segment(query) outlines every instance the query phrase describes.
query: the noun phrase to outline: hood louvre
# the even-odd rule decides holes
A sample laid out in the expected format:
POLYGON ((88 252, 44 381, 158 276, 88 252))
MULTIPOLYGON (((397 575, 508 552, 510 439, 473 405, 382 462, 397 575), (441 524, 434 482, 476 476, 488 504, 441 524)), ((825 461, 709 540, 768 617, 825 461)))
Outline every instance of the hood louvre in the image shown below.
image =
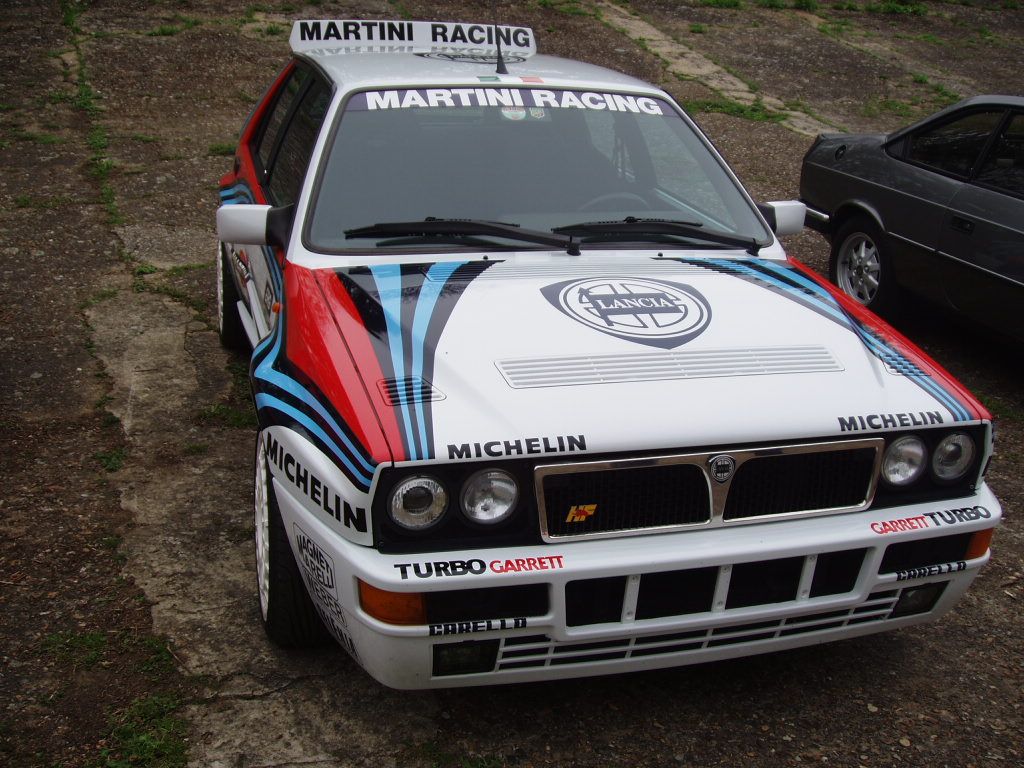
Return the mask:
POLYGON ((383 398, 388 405, 393 407, 411 403, 441 401, 445 399, 445 395, 424 379, 417 377, 405 377, 384 379, 377 382, 378 388, 383 398))
POLYGON ((510 386, 516 389, 594 384, 719 377, 837 372, 844 369, 829 350, 821 346, 786 346, 780 347, 746 348, 691 351, 673 351, 616 355, 534 358, 498 361, 496 365, 510 386))

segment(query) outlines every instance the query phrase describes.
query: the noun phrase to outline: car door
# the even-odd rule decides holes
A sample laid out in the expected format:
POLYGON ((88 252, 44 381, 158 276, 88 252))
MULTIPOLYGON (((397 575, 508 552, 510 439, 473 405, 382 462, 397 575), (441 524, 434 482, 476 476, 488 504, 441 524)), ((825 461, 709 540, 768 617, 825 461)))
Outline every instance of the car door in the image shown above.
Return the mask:
POLYGON ((1019 305, 1024 298, 1024 112, 1011 112, 1006 116, 1001 130, 978 165, 970 182, 964 185, 950 204, 944 241, 939 251, 956 265, 956 276, 947 283, 946 290, 950 303, 963 313, 1024 339, 1024 323, 1019 305))
POLYGON ((937 256, 946 238, 945 224, 952 201, 959 195, 977 162, 1003 117, 1004 109, 988 107, 956 113, 921 127, 890 145, 887 150, 902 161, 894 172, 891 188, 879 190, 879 195, 888 196, 880 205, 881 210, 887 211, 886 226, 899 256, 896 262, 898 281, 933 299, 947 301, 946 288, 950 280, 951 264, 937 256))

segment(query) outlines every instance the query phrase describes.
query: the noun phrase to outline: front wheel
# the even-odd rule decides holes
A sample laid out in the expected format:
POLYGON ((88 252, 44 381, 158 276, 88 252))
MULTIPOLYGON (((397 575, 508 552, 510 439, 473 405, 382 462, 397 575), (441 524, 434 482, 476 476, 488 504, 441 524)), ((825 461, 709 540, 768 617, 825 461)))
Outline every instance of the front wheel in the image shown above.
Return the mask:
POLYGON ((843 223, 833 240, 830 262, 830 279, 845 293, 859 303, 879 314, 892 314, 897 306, 898 289, 892 273, 892 266, 882 231, 874 222, 862 216, 856 216, 843 223))
POLYGON ((271 479, 264 440, 262 436, 258 439, 255 472, 254 512, 257 582, 262 619, 267 635, 276 645, 287 648, 305 648, 318 646, 330 641, 330 636, 317 613, 304 585, 301 573, 292 552, 271 479))

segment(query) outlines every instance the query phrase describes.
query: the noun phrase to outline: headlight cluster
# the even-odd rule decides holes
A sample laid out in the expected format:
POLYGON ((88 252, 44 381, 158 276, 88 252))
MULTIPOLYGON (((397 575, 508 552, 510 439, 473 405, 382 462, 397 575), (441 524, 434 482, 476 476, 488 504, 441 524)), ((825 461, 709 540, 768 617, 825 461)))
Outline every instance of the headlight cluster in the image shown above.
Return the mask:
MULTIPOLYGON (((449 492, 439 480, 424 474, 405 478, 396 485, 389 495, 387 507, 389 518, 401 528, 411 531, 422 531, 434 526, 444 517, 450 506, 449 492)), ((507 519, 515 509, 518 498, 518 485, 514 477, 506 471, 492 468, 479 471, 465 480, 458 496, 461 513, 471 522, 484 525, 494 525, 507 519)))
POLYGON ((888 445, 883 458, 881 470, 882 479, 891 486, 900 488, 912 485, 930 470, 932 478, 939 483, 951 483, 962 479, 973 465, 976 453, 975 440, 964 432, 954 432, 944 437, 930 454, 924 441, 916 435, 907 435, 894 440, 888 445))

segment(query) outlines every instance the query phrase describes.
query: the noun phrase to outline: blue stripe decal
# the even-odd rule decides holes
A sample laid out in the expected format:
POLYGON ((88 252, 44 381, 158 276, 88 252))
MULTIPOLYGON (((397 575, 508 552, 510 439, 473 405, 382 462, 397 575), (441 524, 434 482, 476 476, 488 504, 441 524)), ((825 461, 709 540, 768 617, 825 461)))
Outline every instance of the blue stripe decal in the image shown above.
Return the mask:
POLYGON ((347 459, 334 442, 320 427, 305 414, 277 398, 267 394, 261 393, 256 395, 256 403, 258 408, 273 408, 291 417, 330 447, 341 460, 354 477, 362 483, 366 489, 370 487, 372 477, 363 474, 347 459))
POLYGON ((896 369, 903 369, 902 375, 910 378, 949 410, 955 421, 970 421, 970 414, 956 399, 929 376, 918 369, 900 353, 848 315, 826 289, 795 270, 769 263, 759 263, 760 269, 754 269, 747 265, 736 261, 714 259, 709 261, 725 269, 753 277, 809 302, 829 316, 858 335, 869 351, 883 362, 896 369), (809 297, 801 288, 814 295, 809 297), (770 271, 775 278, 765 272, 770 271))
MULTIPOLYGON (((358 461, 361 467, 372 474, 375 470, 373 465, 368 462, 360 450, 355 446, 333 418, 318 400, 295 380, 273 369, 272 365, 280 351, 282 335, 280 321, 274 333, 274 349, 255 369, 254 376, 290 394, 314 410, 332 429, 341 439, 347 449, 358 461)), ((335 449, 340 459, 362 478, 362 473, 355 469, 333 441, 327 440, 323 431, 308 416, 302 415, 302 418, 294 417, 301 423, 319 436, 335 449)), ((267 395, 257 395, 257 404, 261 398, 270 398, 276 402, 280 401, 267 395)), ((300 412, 290 409, 289 414, 300 412)))
MULTIPOLYGON (((404 347, 401 328, 402 284, 400 265, 391 264, 369 267, 376 283, 381 306, 385 318, 393 371, 396 379, 401 379, 405 373, 404 358, 404 347)), ((400 400, 401 405, 400 410, 409 451, 409 460, 417 460, 422 458, 412 431, 411 418, 406 404, 400 400)))
MULTIPOLYGON (((414 381, 423 378, 423 360, 425 349, 425 338, 436 304, 445 284, 454 272, 466 262, 435 263, 430 267, 420 291, 412 326, 412 366, 411 375, 414 381)), ((416 398, 415 407, 420 438, 425 454, 431 453, 431 446, 428 446, 422 398, 416 398)), ((401 396, 405 396, 404 388, 401 396)))

